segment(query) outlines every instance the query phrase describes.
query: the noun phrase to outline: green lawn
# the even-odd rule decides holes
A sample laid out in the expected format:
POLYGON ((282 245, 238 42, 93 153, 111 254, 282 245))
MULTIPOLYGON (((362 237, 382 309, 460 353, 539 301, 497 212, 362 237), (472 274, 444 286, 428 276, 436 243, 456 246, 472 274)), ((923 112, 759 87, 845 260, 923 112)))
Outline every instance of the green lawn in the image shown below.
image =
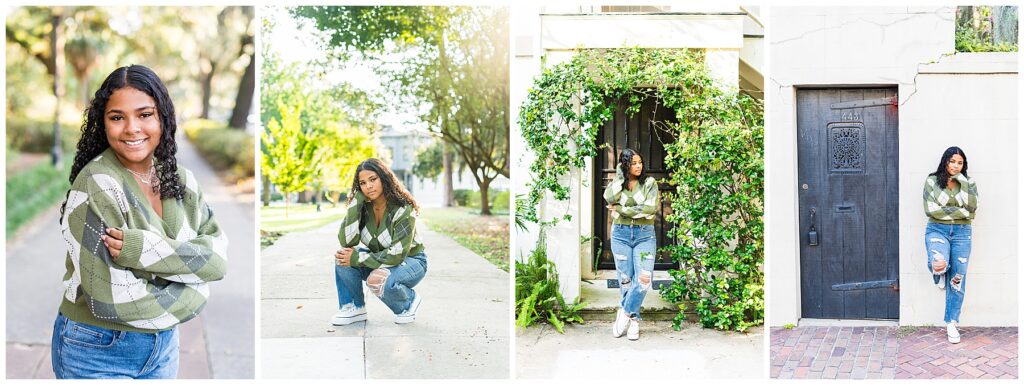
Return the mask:
POLYGON ((345 205, 340 204, 333 208, 328 203, 321 206, 322 212, 316 212, 315 206, 311 204, 290 204, 286 218, 284 206, 260 207, 260 226, 262 231, 277 232, 283 233, 313 229, 343 218, 345 213, 345 205))
POLYGON ((496 215, 485 217, 478 215, 474 209, 464 208, 422 208, 420 219, 429 228, 450 237, 463 246, 480 255, 504 271, 509 271, 509 217, 505 215, 496 215))
POLYGON ((41 161, 26 169, 14 171, 8 170, 6 182, 6 238, 11 239, 21 227, 46 210, 53 208, 55 204, 62 202, 70 186, 67 178, 74 157, 64 154, 64 170, 57 170, 50 166, 49 160, 41 161))

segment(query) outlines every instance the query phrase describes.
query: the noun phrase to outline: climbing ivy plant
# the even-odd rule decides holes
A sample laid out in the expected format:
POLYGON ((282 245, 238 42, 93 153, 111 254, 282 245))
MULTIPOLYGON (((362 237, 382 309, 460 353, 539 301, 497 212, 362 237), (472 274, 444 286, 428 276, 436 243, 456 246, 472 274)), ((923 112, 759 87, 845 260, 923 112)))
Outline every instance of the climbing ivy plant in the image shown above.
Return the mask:
MULTIPOLYGON (((706 69, 704 50, 624 48, 603 50, 581 50, 568 61, 548 68, 536 78, 524 103, 520 106, 518 122, 527 146, 536 155, 529 167, 528 191, 517 198, 517 219, 537 223, 543 228, 572 218, 567 212, 543 215, 537 211, 543 199, 568 200, 573 177, 606 145, 597 142, 598 129, 615 115, 618 100, 627 100, 626 114, 638 113, 642 102, 654 96, 660 105, 674 111, 675 120, 657 123, 656 128, 668 131, 677 140, 666 144, 666 165, 674 174, 662 182, 673 187, 667 198, 671 203, 672 213, 664 219, 674 224, 671 234, 676 243, 664 246, 681 268, 669 271, 674 281, 660 292, 669 301, 693 303, 701 325, 726 330, 741 330, 763 323, 763 105, 745 94, 720 88, 706 69)), ((677 330, 686 317, 682 306, 673 323, 677 330)))

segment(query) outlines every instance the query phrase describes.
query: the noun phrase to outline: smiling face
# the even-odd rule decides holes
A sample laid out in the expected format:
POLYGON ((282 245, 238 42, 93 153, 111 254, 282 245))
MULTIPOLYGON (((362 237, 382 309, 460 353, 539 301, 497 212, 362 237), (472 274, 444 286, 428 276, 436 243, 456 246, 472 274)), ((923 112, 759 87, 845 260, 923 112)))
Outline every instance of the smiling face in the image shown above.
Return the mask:
POLYGON ((639 177, 643 170, 643 165, 641 157, 638 155, 633 155, 631 161, 629 169, 631 176, 635 177, 639 177))
POLYGON ((953 154, 950 158, 946 165, 946 169, 948 174, 952 176, 959 174, 963 168, 964 160, 962 156, 958 154, 953 154))
POLYGON ((113 92, 106 105, 103 117, 107 141, 122 164, 131 169, 140 172, 148 172, 152 161, 151 159, 160 140, 162 131, 155 100, 146 93, 131 87, 124 87, 113 92))
POLYGON ((359 188, 368 201, 373 201, 382 196, 383 188, 379 175, 373 171, 369 170, 363 170, 358 172, 358 178, 359 188))

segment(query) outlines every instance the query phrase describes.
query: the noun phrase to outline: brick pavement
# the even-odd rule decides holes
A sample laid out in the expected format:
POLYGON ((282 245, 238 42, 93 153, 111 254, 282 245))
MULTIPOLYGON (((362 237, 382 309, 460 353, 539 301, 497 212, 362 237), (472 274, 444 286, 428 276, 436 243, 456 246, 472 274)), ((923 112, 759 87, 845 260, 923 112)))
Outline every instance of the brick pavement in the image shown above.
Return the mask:
POLYGON ((771 354, 771 378, 790 379, 883 379, 906 378, 1017 378, 1017 328, 984 328, 972 327, 962 328, 962 341, 956 345, 947 343, 944 328, 932 327, 912 328, 882 327, 829 327, 807 326, 790 329, 770 328, 771 354))
POLYGON ((960 327, 961 341, 958 345, 948 343, 944 327, 922 327, 913 333, 899 339, 899 356, 897 362, 896 378, 993 378, 1014 379, 1018 378, 1018 341, 1017 328, 1011 327, 984 328, 980 327, 960 327))

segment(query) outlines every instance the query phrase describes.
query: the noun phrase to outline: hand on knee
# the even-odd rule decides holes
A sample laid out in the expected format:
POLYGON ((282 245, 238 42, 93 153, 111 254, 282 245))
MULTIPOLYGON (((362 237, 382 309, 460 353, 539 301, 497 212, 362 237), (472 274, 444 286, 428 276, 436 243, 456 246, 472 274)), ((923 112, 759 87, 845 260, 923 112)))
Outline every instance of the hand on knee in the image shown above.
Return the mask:
POLYGON ((379 268, 372 271, 367 278, 367 286, 375 296, 380 297, 383 295, 385 284, 390 274, 390 270, 383 268, 379 268))

